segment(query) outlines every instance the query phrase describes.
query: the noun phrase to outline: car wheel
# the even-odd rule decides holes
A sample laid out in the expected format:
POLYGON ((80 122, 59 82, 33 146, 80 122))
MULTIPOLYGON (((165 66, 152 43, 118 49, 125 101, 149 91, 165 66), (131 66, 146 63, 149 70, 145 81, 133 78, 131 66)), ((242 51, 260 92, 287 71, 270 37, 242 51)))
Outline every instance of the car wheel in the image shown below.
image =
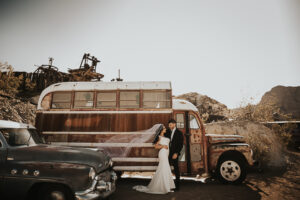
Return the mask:
POLYGON ((70 190, 64 186, 62 185, 46 184, 48 185, 45 185, 39 190, 38 195, 38 199, 45 200, 74 200, 74 196, 70 190))
POLYGON ((121 177, 123 173, 122 171, 117 171, 115 172, 116 174, 118 179, 121 179, 121 177))
POLYGON ((225 157, 219 161, 217 168, 217 176, 219 180, 223 183, 229 183, 236 184, 240 183, 244 181, 246 177, 246 166, 244 161, 240 159, 230 157, 225 157))

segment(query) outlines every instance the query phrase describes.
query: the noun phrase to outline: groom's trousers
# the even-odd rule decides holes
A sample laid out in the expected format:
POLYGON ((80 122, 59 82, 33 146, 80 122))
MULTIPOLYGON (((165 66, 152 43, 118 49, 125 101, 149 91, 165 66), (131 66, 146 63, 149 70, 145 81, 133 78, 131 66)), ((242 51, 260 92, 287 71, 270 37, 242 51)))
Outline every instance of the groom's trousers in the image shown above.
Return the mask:
POLYGON ((172 158, 170 159, 171 163, 170 164, 174 167, 174 171, 176 178, 175 182, 176 188, 177 189, 181 188, 180 187, 180 173, 178 163, 178 158, 176 159, 172 159, 172 158))

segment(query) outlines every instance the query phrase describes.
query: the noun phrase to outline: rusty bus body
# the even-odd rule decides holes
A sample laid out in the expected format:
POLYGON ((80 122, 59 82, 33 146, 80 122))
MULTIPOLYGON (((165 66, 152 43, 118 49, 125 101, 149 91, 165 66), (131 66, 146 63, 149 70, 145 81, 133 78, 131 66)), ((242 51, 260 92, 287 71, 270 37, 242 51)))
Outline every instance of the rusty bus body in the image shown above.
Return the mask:
POLYGON ((240 136, 206 135, 199 113, 196 107, 188 101, 172 98, 171 82, 64 82, 51 85, 42 92, 39 99, 36 120, 36 126, 46 140, 52 144, 104 149, 113 158, 115 171, 154 171, 158 163, 158 150, 154 149, 152 142, 155 136, 156 124, 163 124, 167 126, 168 119, 173 118, 177 121, 177 127, 184 133, 184 145, 179 160, 180 169, 182 174, 193 175, 215 171, 219 172, 220 159, 232 156, 241 160, 246 165, 253 165, 252 152, 248 144, 244 143, 240 136))

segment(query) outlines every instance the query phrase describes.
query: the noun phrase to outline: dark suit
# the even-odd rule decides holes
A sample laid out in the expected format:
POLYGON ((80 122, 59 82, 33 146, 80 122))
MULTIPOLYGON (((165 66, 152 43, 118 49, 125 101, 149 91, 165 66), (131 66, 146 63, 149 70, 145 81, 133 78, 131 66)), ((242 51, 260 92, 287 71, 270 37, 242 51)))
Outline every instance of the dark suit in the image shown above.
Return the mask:
MULTIPOLYGON (((181 131, 176 128, 172 140, 170 141, 169 148, 169 163, 174 167, 174 171, 176 178, 175 185, 176 183, 176 188, 179 189, 180 185, 180 173, 178 165, 178 159, 183 146, 183 135, 181 131), (176 159, 172 159, 172 157, 175 153, 178 155, 176 159)), ((171 138, 172 131, 169 128, 168 130, 165 134, 165 137, 171 138)))

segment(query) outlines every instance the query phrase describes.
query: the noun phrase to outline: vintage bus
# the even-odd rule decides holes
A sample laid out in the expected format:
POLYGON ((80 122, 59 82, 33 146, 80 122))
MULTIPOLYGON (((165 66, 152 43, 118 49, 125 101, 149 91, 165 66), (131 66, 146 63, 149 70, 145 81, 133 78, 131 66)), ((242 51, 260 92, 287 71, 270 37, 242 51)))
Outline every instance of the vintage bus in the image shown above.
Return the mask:
POLYGON ((253 165, 252 152, 248 144, 244 143, 241 136, 231 135, 227 136, 221 135, 206 135, 198 110, 192 103, 172 97, 172 88, 170 82, 62 82, 47 87, 41 94, 39 99, 36 117, 36 127, 47 141, 55 145, 62 145, 91 148, 99 148, 104 150, 113 158, 115 170, 120 172, 127 171, 154 171, 158 163, 158 152, 152 143, 158 126, 163 123, 166 127, 169 119, 174 118, 177 122, 177 128, 184 133, 184 145, 179 160, 180 169, 182 174, 191 175, 203 174, 207 175, 215 171, 223 182, 242 182, 246 175, 246 166, 253 165))

